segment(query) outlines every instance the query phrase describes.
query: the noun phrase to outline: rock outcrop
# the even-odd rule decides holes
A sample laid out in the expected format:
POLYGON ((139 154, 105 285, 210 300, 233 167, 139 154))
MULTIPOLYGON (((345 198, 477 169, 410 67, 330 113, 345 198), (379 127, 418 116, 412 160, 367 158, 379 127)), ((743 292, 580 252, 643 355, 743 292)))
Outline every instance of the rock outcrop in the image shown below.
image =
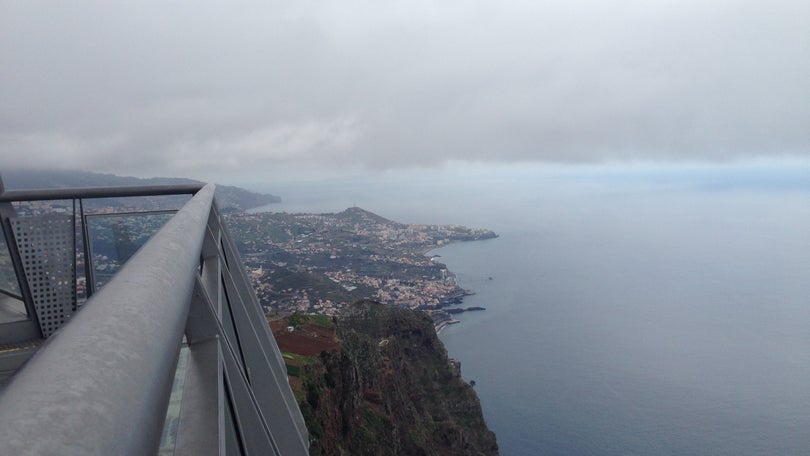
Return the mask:
POLYGON ((292 385, 297 394, 311 437, 310 455, 497 455, 498 451, 495 435, 486 426, 478 399, 472 387, 459 376, 458 366, 449 360, 445 349, 435 332, 431 318, 423 313, 367 301, 360 301, 350 306, 341 317, 328 321, 321 317, 302 323, 299 315, 295 319, 298 327, 282 322, 274 325, 280 347, 285 354, 292 385), (326 349, 314 354, 318 338, 326 349), (325 326, 331 326, 332 338, 325 331, 325 326))

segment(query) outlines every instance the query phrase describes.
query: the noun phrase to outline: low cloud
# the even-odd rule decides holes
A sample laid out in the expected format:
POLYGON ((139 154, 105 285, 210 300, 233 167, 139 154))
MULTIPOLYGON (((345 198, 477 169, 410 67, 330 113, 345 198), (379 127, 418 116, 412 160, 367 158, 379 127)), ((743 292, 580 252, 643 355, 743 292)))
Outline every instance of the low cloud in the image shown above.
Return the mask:
POLYGON ((194 4, 149 2, 126 6, 90 1, 77 5, 38 5, 33 2, 5 3, 0 18, 0 137, 4 167, 27 166, 85 167, 125 174, 213 175, 219 169, 256 173, 279 166, 324 169, 429 167, 452 161, 493 162, 720 161, 779 156, 810 156, 810 64, 809 3, 800 1, 752 2, 521 2, 347 2, 320 4, 312 2, 200 2, 194 4))

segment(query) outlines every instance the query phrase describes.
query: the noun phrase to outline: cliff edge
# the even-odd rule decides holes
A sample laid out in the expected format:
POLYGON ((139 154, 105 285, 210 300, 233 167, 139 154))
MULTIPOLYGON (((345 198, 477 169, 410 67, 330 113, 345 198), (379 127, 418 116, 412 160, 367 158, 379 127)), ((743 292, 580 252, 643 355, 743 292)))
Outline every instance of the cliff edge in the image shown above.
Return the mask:
POLYGON ((436 335, 431 318, 423 313, 364 300, 351 305, 338 317, 293 315, 270 323, 287 364, 291 383, 308 426, 311 439, 310 455, 498 455, 495 434, 486 427, 478 399, 472 387, 461 378, 458 365, 448 359, 445 348, 436 335))

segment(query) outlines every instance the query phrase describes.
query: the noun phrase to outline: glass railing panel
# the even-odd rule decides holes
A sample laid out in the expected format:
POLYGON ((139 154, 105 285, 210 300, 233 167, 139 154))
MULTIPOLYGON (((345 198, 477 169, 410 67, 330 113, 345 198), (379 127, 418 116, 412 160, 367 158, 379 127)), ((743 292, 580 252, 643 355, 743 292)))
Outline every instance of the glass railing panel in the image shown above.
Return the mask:
POLYGON ((166 415, 163 432, 159 449, 158 455, 163 456, 168 456, 174 454, 175 449, 182 402, 185 383, 186 373, 188 369, 188 362, 189 350, 184 337, 184 343, 180 350, 173 384, 166 415))
POLYGON ((19 283, 5 238, 1 230, 0 232, 0 324, 17 321, 26 320, 28 317, 24 302, 22 301, 19 283))
POLYGON ((86 219, 91 257, 91 272, 95 290, 99 289, 115 275, 124 263, 154 235, 173 215, 175 211, 104 214, 87 215, 86 219))

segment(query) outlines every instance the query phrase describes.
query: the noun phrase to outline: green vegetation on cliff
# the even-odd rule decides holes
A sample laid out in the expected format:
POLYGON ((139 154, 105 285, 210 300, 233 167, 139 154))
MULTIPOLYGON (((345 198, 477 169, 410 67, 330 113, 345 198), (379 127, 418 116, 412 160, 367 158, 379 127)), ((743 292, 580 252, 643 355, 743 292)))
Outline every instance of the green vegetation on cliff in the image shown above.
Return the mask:
POLYGON ((293 318, 301 329, 287 331, 285 322, 274 324, 276 337, 288 363, 288 370, 311 436, 311 455, 497 455, 498 451, 495 436, 487 427, 475 391, 459 375, 458 365, 449 360, 443 345, 436 335, 431 318, 423 313, 364 300, 351 305, 337 318, 327 322, 321 317, 310 317, 310 322, 301 326, 300 315, 293 318))

